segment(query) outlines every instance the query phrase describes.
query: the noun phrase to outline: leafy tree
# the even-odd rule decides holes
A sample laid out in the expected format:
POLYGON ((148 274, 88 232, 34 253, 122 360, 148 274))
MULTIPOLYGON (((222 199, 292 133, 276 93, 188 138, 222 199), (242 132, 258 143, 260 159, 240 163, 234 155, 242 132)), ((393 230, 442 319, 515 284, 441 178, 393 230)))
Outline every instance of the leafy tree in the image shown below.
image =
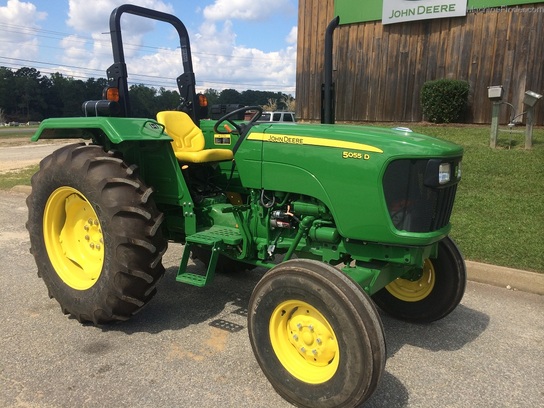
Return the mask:
POLYGON ((208 101, 208 105, 212 105, 220 103, 218 102, 220 94, 219 91, 216 90, 211 88, 209 88, 205 90, 203 94, 205 95, 208 101))
POLYGON ((131 109, 131 115, 135 117, 154 118, 156 114, 159 110, 156 104, 155 99, 157 92, 154 88, 150 88, 142 84, 130 86, 129 94, 131 109))
MULTIPOLYGON (((24 122, 32 120, 40 120, 50 117, 75 117, 83 115, 82 106, 84 101, 101 99, 103 90, 107 85, 107 80, 103 78, 90 78, 86 80, 81 80, 55 73, 48 76, 42 74, 34 68, 25 67, 16 70, 0 66, 0 110, 3 114, 3 120, 24 122)), ((163 88, 157 89, 141 84, 130 86, 129 95, 131 101, 132 115, 136 117, 155 117, 157 111, 175 109, 181 100, 177 91, 163 88)), ((291 97, 279 92, 248 90, 241 92, 234 89, 226 89, 220 92, 211 88, 204 91, 210 105, 219 104, 266 105, 271 100, 277 101, 277 109, 288 109, 288 102, 291 97)))
POLYGON ((180 94, 176 91, 166 90, 165 88, 161 87, 156 98, 156 107, 157 111, 168 110, 172 110, 176 108, 180 103, 180 94))
POLYGON ((275 111, 278 109, 277 104, 277 100, 275 99, 270 98, 269 100, 268 98, 267 104, 263 105, 262 106, 263 110, 266 111, 275 111))
POLYGON ((217 103, 220 104, 240 104, 241 102, 241 95, 237 90, 233 89, 224 89, 226 90, 221 91, 217 103))
POLYGON ((45 102, 43 98, 43 90, 48 84, 47 78, 42 77, 39 71, 33 68, 28 68, 24 67, 15 72, 15 87, 13 97, 17 102, 16 111, 23 120, 28 121, 33 116, 40 115, 41 110, 45 109, 45 102))

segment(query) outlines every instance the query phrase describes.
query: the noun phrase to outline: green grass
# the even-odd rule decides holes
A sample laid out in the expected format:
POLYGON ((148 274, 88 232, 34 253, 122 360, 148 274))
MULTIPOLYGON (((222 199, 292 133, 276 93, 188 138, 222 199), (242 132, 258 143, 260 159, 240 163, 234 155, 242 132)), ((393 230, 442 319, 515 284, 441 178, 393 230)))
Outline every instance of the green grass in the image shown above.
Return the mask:
POLYGON ((544 273, 544 129, 535 129, 533 140, 533 149, 524 150, 524 135, 501 132, 497 149, 490 149, 489 144, 490 127, 450 126, 411 126, 414 131, 434 136, 458 143, 465 148, 462 180, 459 186, 452 218, 453 229, 451 235, 459 245, 466 259, 544 273))
POLYGON ((30 185, 30 179, 33 174, 38 171, 39 165, 33 165, 20 170, 10 171, 4 173, 0 173, 0 189, 9 189, 17 185, 30 185))

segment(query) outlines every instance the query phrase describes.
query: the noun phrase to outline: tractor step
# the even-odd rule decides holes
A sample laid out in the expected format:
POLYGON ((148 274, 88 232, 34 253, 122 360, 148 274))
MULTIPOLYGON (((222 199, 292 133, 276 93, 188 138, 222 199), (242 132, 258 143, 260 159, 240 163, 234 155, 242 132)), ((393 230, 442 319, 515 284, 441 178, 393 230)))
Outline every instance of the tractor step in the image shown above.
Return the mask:
POLYGON ((195 286, 202 287, 207 285, 213 281, 214 276, 217 263, 220 254, 220 250, 226 245, 239 245, 242 241, 242 236, 238 229, 229 227, 221 227, 213 226, 208 229, 201 231, 186 237, 186 242, 182 258, 176 279, 176 281, 189 284, 195 286), (192 245, 197 245, 203 247, 209 247, 211 253, 209 263, 205 274, 198 274, 187 272, 187 267, 192 245))
POLYGON ((212 246, 216 243, 221 241, 227 245, 239 245, 242 241, 242 236, 238 229, 230 227, 223 227, 213 226, 208 229, 204 230, 188 236, 187 235, 186 242, 207 246, 212 246))

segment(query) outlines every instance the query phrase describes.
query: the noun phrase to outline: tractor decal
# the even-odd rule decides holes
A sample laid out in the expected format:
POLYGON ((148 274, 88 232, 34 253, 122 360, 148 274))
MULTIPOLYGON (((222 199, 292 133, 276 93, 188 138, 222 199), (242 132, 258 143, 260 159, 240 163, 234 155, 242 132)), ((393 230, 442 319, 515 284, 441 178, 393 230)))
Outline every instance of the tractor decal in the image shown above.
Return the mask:
POLYGON ((378 153, 384 153, 381 149, 370 145, 346 141, 327 139, 305 136, 298 136, 275 134, 253 133, 248 138, 248 140, 254 140, 266 142, 291 144, 315 146, 319 146, 339 148, 353 150, 359 150, 378 153))

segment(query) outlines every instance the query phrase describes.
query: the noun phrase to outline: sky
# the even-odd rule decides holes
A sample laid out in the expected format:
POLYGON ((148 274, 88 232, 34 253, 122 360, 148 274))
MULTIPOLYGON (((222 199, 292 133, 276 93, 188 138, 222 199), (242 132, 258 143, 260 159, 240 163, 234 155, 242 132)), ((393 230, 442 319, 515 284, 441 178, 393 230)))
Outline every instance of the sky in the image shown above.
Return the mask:
MULTIPOLYGON (((12 68, 33 67, 45 75, 57 72, 74 79, 105 78, 105 71, 113 62, 109 32, 109 16, 114 8, 126 2, 176 15, 185 25, 189 33, 198 92, 212 88, 220 91, 229 88, 241 91, 249 89, 271 91, 294 95, 295 87, 298 0, 275 0, 271 2, 251 0, 47 0, 0 0, 0 66, 12 68)), ((178 35, 170 25, 127 14, 120 20, 130 83, 175 89, 175 80, 182 72, 178 35)))

